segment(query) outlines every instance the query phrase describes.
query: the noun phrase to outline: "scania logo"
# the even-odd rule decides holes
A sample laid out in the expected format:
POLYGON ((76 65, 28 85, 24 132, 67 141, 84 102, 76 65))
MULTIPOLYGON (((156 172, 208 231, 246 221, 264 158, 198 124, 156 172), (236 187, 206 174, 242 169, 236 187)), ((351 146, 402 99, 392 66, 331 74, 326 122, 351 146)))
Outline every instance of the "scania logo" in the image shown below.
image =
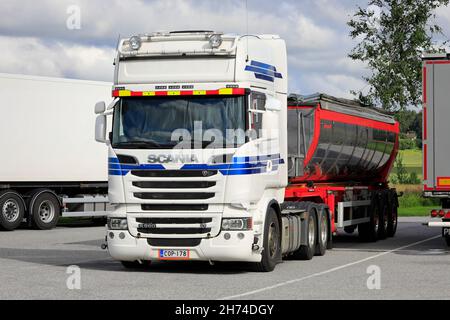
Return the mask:
POLYGON ((198 159, 196 155, 194 154, 185 155, 181 154, 174 154, 176 155, 168 154, 152 154, 148 156, 148 163, 197 163, 198 159))

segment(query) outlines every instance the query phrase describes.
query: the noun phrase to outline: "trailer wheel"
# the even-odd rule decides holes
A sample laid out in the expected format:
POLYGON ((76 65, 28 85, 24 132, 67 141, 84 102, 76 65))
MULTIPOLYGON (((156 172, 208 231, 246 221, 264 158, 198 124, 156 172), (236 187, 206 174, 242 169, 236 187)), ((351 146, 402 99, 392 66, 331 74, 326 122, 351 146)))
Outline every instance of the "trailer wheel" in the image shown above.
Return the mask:
POLYGON ((293 254, 301 260, 311 260, 315 254, 316 248, 317 237, 316 230, 317 232, 316 221, 316 217, 313 209, 311 209, 308 216, 308 224, 306 229, 306 233, 307 245, 301 246, 299 250, 293 254))
POLYGON ((380 211, 379 202, 376 197, 373 197, 371 202, 370 211, 370 221, 367 223, 359 224, 358 227, 359 236, 363 241, 370 242, 374 242, 378 240, 379 229, 380 223, 380 211))
POLYGON ((320 215, 319 214, 318 224, 317 243, 315 253, 316 256, 321 256, 325 255, 327 248, 328 241, 329 235, 329 226, 327 213, 325 209, 322 209, 320 215))
POLYGON ((10 190, 6 190, 0 194, 0 227, 5 230, 11 231, 19 227, 25 215, 25 203, 22 197, 17 192, 10 190))
POLYGON ((35 193, 30 202, 30 214, 34 227, 41 230, 46 230, 51 229, 55 227, 58 221, 59 217, 61 213, 61 209, 60 202, 54 194, 49 192, 42 191, 35 193))
POLYGON ((379 218, 378 239, 382 240, 387 238, 387 234, 389 223, 389 211, 388 200, 387 196, 382 196, 382 197, 378 203, 379 211, 379 218))
POLYGON ((261 272, 268 272, 273 271, 276 265, 281 259, 281 238, 280 225, 275 211, 273 208, 269 208, 267 212, 265 225, 264 230, 263 249, 261 262, 256 263, 255 266, 256 271, 261 272))
POLYGON ((389 220, 387 230, 387 236, 390 237, 394 237, 395 234, 397 229, 398 219, 398 201, 397 194, 393 191, 392 197, 389 202, 388 217, 389 220))

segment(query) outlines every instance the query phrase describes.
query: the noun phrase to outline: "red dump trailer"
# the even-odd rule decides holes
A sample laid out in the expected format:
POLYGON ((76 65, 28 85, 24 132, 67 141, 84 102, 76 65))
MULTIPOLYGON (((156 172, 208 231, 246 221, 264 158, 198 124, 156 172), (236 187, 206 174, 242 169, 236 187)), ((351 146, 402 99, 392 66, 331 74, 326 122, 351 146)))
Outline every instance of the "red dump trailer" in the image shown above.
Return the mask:
POLYGON ((288 124, 289 184, 285 193, 285 200, 288 207, 306 203, 328 206, 331 216, 330 231, 335 235, 338 228, 344 228, 345 232, 352 233, 357 229, 361 238, 367 241, 374 241, 395 235, 397 224, 397 216, 398 200, 396 190, 388 187, 388 178, 398 151, 399 124, 390 116, 374 108, 366 107, 352 100, 340 99, 322 94, 317 94, 310 96, 290 95, 288 105, 288 124))

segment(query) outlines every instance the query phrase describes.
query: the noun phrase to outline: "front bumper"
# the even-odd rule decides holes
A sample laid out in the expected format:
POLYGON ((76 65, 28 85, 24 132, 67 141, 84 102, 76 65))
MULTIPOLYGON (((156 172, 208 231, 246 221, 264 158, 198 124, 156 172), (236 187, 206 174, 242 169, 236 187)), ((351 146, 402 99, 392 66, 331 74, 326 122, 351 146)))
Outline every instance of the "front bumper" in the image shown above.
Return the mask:
POLYGON ((213 238, 206 238, 202 239, 199 245, 194 247, 156 247, 152 246, 148 243, 147 238, 138 238, 134 237, 126 230, 108 230, 107 234, 108 250, 113 259, 123 261, 150 260, 159 260, 159 249, 190 249, 189 260, 204 261, 225 261, 248 262, 261 262, 261 253, 252 249, 254 241, 254 231, 234 231, 220 232, 218 236, 213 238), (224 233, 228 233, 232 236, 227 241, 224 237, 224 233), (238 239, 238 233, 244 233, 244 239, 238 239))

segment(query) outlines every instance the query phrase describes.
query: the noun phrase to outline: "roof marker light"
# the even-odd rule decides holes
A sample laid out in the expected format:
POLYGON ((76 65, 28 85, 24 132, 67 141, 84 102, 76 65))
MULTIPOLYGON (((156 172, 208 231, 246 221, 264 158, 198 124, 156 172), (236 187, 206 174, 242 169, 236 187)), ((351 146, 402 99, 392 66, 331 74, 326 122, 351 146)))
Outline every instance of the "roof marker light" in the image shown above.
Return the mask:
POLYGON ((129 40, 129 44, 131 48, 131 49, 135 50, 139 50, 140 46, 141 48, 142 41, 141 43, 141 38, 138 36, 132 36, 129 40))
POLYGON ((222 43, 222 38, 220 34, 214 34, 209 37, 209 42, 212 48, 218 48, 222 43))

